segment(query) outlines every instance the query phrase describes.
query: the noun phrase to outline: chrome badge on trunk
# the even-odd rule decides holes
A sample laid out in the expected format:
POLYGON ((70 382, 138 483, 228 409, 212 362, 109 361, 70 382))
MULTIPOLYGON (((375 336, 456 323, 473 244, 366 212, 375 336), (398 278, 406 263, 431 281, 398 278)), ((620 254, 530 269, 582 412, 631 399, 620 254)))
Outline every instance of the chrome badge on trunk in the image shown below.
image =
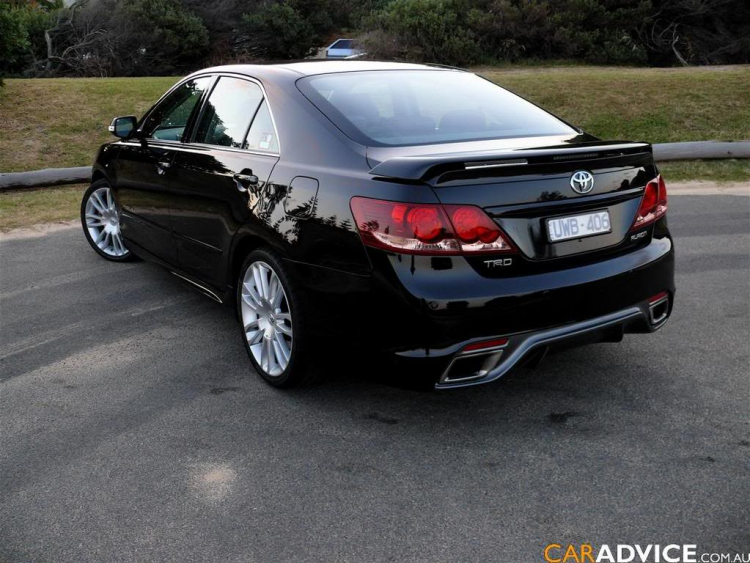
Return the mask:
POLYGON ((570 182, 571 189, 577 193, 582 194, 586 194, 593 190, 594 184, 594 177, 589 171, 575 171, 571 177, 570 182))

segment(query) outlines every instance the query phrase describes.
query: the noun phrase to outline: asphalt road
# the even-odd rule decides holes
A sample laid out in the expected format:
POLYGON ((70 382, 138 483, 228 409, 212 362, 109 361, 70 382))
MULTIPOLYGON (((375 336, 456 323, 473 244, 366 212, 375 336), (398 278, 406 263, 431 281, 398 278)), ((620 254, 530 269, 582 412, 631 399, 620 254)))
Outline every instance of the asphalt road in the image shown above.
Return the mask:
MULTIPOLYGON (((678 295, 674 317, 657 335, 629 335, 622 344, 601 344, 554 355, 534 372, 486 387, 430 394, 393 387, 359 356, 348 371, 337 370, 324 384, 294 392, 278 392, 263 384, 250 368, 232 312, 193 292, 160 268, 145 263, 109 264, 97 257, 76 228, 0 244, 0 561, 70 562, 313 561, 541 562, 543 546, 552 542, 698 544, 699 551, 747 552, 750 547, 750 416, 750 197, 729 195, 671 197, 669 214, 678 250, 678 295)), ((331 354, 341 349, 341 342, 331 342, 331 354)))

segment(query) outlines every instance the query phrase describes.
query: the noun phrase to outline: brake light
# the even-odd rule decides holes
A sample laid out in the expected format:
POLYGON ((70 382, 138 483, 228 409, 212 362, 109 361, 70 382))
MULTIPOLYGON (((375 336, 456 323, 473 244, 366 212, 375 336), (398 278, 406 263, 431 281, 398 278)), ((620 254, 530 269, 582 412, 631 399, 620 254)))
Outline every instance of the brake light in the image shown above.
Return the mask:
POLYGON ((666 185, 660 174, 646 184, 640 206, 631 230, 642 227, 660 218, 665 215, 668 206, 666 185))
POLYGON ((351 199, 351 209, 364 244, 377 248, 411 254, 458 254, 507 252, 515 250, 495 223, 481 208, 473 206, 443 206, 439 204, 414 204, 355 197, 351 199))

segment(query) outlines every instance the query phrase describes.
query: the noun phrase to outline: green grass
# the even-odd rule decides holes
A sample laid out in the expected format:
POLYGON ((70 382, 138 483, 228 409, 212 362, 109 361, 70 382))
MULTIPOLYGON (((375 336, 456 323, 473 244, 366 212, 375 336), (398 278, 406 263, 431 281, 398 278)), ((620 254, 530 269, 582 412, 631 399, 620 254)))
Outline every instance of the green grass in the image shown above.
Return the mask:
POLYGON ((750 182, 750 159, 732 159, 728 160, 699 160, 666 162, 659 164, 659 171, 668 182, 678 182, 694 180, 704 180, 718 182, 750 182))
POLYGON ((646 141, 652 143, 706 140, 738 140, 750 138, 750 65, 730 67, 705 67, 670 69, 645 69, 598 67, 568 67, 549 69, 480 69, 481 74, 525 97, 600 138, 646 141))
MULTIPOLYGON (((601 138, 639 140, 655 143, 700 140, 737 140, 750 138, 750 66, 662 69, 568 66, 551 68, 527 67, 501 67, 477 69, 484 75, 601 138)), ((6 80, 6 86, 0 89, 0 171, 6 172, 91 164, 99 144, 112 139, 106 129, 113 116, 133 114, 140 116, 178 78, 158 77, 154 78, 119 78, 6 80)), ((672 180, 704 179, 720 181, 750 181, 750 169, 745 161, 692 161, 662 165, 665 175, 672 180)))
POLYGON ((78 217, 83 193, 87 187, 85 184, 65 187, 0 193, 0 232, 6 232, 13 229, 38 224, 50 224, 73 220, 78 217))
POLYGON ((178 79, 174 77, 121 78, 6 79, 4 87, 0 88, 0 171, 8 172, 57 167, 84 166, 92 163, 99 145, 114 138, 106 130, 113 117, 121 115, 141 115, 178 79))

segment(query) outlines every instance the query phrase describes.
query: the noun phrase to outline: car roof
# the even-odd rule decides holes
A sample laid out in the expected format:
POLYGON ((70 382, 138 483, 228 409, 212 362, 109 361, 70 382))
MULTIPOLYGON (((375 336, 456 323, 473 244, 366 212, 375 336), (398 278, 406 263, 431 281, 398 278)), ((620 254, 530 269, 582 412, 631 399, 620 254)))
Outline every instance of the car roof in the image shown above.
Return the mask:
POLYGON ((214 72, 223 72, 246 75, 258 78, 270 78, 278 76, 279 72, 305 76, 321 74, 366 71, 395 70, 461 70, 429 65, 405 63, 353 60, 338 60, 313 59, 305 61, 274 64, 251 64, 229 65, 214 67, 201 70, 192 74, 198 74, 214 72))

